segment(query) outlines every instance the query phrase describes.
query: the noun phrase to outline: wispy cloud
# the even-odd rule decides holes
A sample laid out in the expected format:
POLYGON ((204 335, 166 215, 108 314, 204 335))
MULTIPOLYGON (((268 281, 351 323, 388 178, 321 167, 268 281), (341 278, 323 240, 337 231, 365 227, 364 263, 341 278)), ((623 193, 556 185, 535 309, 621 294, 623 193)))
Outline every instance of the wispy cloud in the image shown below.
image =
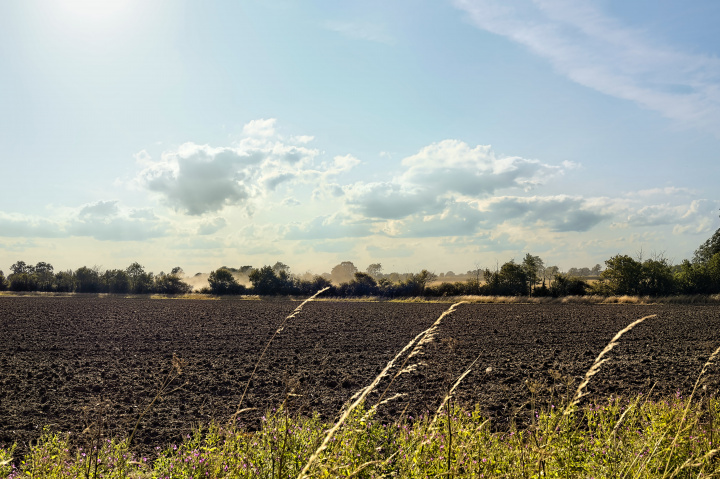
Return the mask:
POLYGON ((578 83, 614 97, 629 100, 688 126, 697 127, 720 136, 720 62, 718 58, 694 53, 684 52, 655 40, 646 32, 628 27, 603 12, 591 2, 582 2, 567 0, 527 0, 516 2, 507 2, 500 0, 455 0, 455 6, 467 12, 473 24, 482 29, 506 37, 527 47, 534 53, 550 61, 557 71, 578 83))

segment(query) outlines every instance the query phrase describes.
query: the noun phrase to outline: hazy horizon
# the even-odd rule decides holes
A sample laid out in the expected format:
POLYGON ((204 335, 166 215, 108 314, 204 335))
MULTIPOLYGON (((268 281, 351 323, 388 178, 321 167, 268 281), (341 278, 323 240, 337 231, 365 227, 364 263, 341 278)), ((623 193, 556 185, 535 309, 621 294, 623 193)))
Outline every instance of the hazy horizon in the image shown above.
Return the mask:
POLYGON ((4 178, 0 207, 0 270, 18 261, 51 263, 56 271, 96 265, 104 269, 121 269, 136 261, 155 273, 180 265, 188 275, 225 266, 288 264, 296 274, 326 272, 342 261, 351 261, 360 269, 380 262, 386 272, 461 272, 494 266, 530 253, 559 268, 591 267, 617 254, 662 254, 676 264, 686 258, 719 227, 717 187, 720 169, 720 4, 715 2, 527 0, 509 4, 500 0, 316 2, 256 1, 241 2, 31 0, 0 3, 0 160, 4 178))

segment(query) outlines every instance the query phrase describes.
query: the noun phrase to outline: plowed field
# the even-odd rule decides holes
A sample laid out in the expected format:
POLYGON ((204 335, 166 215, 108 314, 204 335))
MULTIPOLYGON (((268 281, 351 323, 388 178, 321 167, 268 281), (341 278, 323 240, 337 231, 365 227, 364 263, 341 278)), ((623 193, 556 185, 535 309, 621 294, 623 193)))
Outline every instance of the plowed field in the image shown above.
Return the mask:
MULTIPOLYGON (((74 297, 0 297, 0 443, 18 442, 21 451, 39 437, 43 426, 70 433, 80 443, 87 425, 101 416, 109 434, 128 434, 143 409, 155 395, 162 379, 169 373, 173 353, 188 363, 182 375, 143 421, 135 444, 143 452, 179 439, 196 425, 215 419, 226 420, 232 415, 257 359, 280 322, 300 303, 288 301, 220 301, 74 297)), ((558 375, 576 379, 572 391, 594 359, 616 332, 642 316, 658 313, 623 337, 608 362, 587 388, 595 398, 643 393, 663 394, 689 392, 705 360, 720 343, 720 310, 717 306, 565 305, 467 305, 462 305, 438 328, 438 334, 419 359, 426 363, 395 381, 388 394, 401 393, 407 395, 384 406, 380 417, 413 416, 436 407, 451 384, 474 359, 479 358, 474 369, 457 390, 456 399, 465 404, 479 404, 499 428, 513 417, 523 421, 525 404, 531 396, 526 380, 547 386, 564 382, 558 375)), ((282 404, 289 386, 299 395, 290 397, 289 410, 304 413, 317 412, 331 420, 346 400, 370 381, 414 336, 431 325, 450 304, 347 302, 317 302, 308 304, 273 341, 260 365, 242 407, 257 408, 241 414, 241 421, 249 428, 257 427, 264 412, 282 404)), ((716 369, 709 377, 710 392, 717 391, 720 373, 716 369)), ((550 400, 547 389, 537 393, 550 400)))

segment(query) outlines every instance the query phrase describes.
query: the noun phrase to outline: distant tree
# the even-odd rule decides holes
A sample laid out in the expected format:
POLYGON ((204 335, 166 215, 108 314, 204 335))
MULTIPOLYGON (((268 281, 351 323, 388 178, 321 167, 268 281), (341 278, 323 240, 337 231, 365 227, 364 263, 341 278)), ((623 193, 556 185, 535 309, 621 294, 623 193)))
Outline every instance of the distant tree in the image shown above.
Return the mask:
POLYGON ((8 286, 8 283, 6 279, 2 270, 0 270, 0 291, 4 291, 7 290, 8 286))
POLYGON ((295 293, 304 296, 309 296, 318 292, 320 290, 332 286, 331 280, 319 275, 315 275, 305 279, 295 279, 295 283, 293 288, 295 293))
POLYGON ((154 290, 156 293, 169 295, 182 294, 187 294, 192 291, 193 287, 183 281, 178 273, 173 273, 169 274, 160 274, 154 278, 154 290))
POLYGON ((549 291, 553 297, 576 296, 581 296, 585 295, 589 287, 588 283, 577 277, 574 277, 566 274, 558 273, 554 276, 554 281, 550 284, 549 291))
POLYGON ((642 276, 639 294, 655 296, 666 296, 676 293, 676 282, 671 267, 666 259, 662 258, 644 260, 642 264, 642 276))
POLYGON ((36 279, 34 276, 34 267, 25 263, 24 261, 18 261, 10 267, 12 273, 8 276, 9 288, 14 291, 32 291, 37 289, 36 279))
POLYGON ((177 266, 173 268, 172 267, 171 274, 176 275, 183 275, 184 273, 183 269, 181 267, 177 266))
POLYGON ((43 291, 52 291, 53 287, 54 279, 53 267, 51 264, 44 262, 38 262, 33 269, 33 274, 35 278, 35 282, 38 290, 43 291))
POLYGON ((373 263, 368 266, 366 270, 367 274, 376 280, 380 278, 382 274, 382 267, 381 263, 373 263))
POLYGON ((486 282, 481 291, 492 295, 515 296, 526 296, 530 294, 530 279, 527 271, 524 266, 518 264, 513 261, 503 264, 499 271, 493 272, 486 268, 484 275, 486 282))
POLYGON ((549 266, 545 268, 545 274, 546 278, 551 280, 556 277, 556 276, 560 271, 558 266, 549 266))
POLYGON ((358 270, 352 262, 348 261, 344 261, 332 268, 331 273, 332 281, 338 284, 351 281, 358 270))
POLYGON ((97 267, 91 268, 84 266, 77 269, 74 273, 75 281, 77 285, 77 291, 81 293, 97 293, 101 291, 101 286, 100 275, 97 267))
POLYGON ((720 253, 720 227, 713 235, 700 246, 697 249, 694 254, 693 262, 698 263, 703 263, 709 261, 715 254, 720 253))
POLYGON ((133 262, 125 271, 128 276, 130 283, 130 292, 134 294, 143 294, 152 292, 153 282, 153 274, 146 272, 143 266, 136 262, 133 262))
POLYGON ((354 278, 348 283, 341 286, 345 286, 343 293, 347 296, 369 296, 376 295, 378 292, 377 282, 370 274, 361 272, 356 272, 354 278))
POLYGON ((124 270, 114 269, 116 270, 107 270, 100 276, 104 287, 103 289, 107 292, 115 294, 128 294, 131 290, 131 285, 130 278, 127 272, 124 270))
POLYGON ((249 275, 249 279, 252 284, 253 292, 259 295, 266 295, 287 294, 290 280, 289 276, 285 270, 281 270, 277 275, 271 266, 266 265, 259 269, 253 269, 249 275))
POLYGON ((596 264, 592 269, 591 267, 590 274, 592 276, 600 276, 600 275, 602 271, 602 267, 600 264, 596 264))
POLYGON ((681 293, 688 294, 716 294, 720 293, 720 253, 715 253, 710 259, 704 262, 692 262, 685 260, 680 266, 679 270, 675 275, 676 286, 681 293))
POLYGON ((232 273, 227 268, 219 268, 219 269, 211 272, 208 279, 209 287, 211 294, 219 295, 238 294, 242 294, 244 291, 244 287, 238 283, 232 273))
POLYGON ((282 272, 289 274, 290 270, 290 267, 286 264, 279 261, 272 266, 272 269, 276 275, 281 273, 282 272))
POLYGON ((249 265, 245 265, 241 267, 240 266, 239 271, 242 275, 243 274, 247 275, 248 274, 252 271, 253 267, 249 265))
POLYGON ((10 267, 12 274, 24 274, 22 273, 30 274, 33 272, 33 268, 31 265, 27 265, 24 261, 18 261, 10 267))
POLYGON ((601 274, 601 278, 607 282, 611 294, 620 295, 636 295, 640 294, 641 284, 643 273, 642 263, 627 255, 616 255, 605 261, 606 268, 601 274))
POLYGON ((56 291, 61 292, 72 292, 76 291, 77 287, 76 279, 72 271, 68 270, 69 271, 61 271, 55 274, 54 283, 56 291))
POLYGON ((530 286, 531 292, 535 287, 535 286, 545 279, 544 276, 544 261, 538 256, 534 256, 529 253, 527 253, 523 260, 522 266, 525 269, 530 286))
MULTIPOLYGON (((485 277, 484 271, 481 268, 479 263, 475 263, 475 269, 467 271, 466 275, 468 276, 467 285, 467 294, 480 294, 482 282, 485 277)), ((450 271, 446 273, 446 277, 450 276, 454 276, 454 272, 450 271)))

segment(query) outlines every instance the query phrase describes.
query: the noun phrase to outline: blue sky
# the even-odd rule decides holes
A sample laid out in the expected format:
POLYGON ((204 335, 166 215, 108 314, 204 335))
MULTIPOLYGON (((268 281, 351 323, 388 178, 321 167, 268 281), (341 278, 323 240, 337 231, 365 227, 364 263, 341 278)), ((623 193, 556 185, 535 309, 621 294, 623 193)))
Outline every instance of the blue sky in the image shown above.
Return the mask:
POLYGON ((48 260, 57 270, 88 265, 119 269, 137 260, 155 273, 179 265, 189 272, 208 271, 222 265, 260 265, 283 261, 297 273, 327 271, 346 259, 362 268, 380 261, 386 271, 464 271, 534 254, 563 269, 600 263, 616 253, 660 255, 679 263, 719 227, 717 185, 720 174, 720 4, 711 1, 521 0, 291 2, 279 0, 242 2, 31 0, 0 2, 0 164, 3 173, 0 206, 0 270, 21 259, 29 263, 48 260))

